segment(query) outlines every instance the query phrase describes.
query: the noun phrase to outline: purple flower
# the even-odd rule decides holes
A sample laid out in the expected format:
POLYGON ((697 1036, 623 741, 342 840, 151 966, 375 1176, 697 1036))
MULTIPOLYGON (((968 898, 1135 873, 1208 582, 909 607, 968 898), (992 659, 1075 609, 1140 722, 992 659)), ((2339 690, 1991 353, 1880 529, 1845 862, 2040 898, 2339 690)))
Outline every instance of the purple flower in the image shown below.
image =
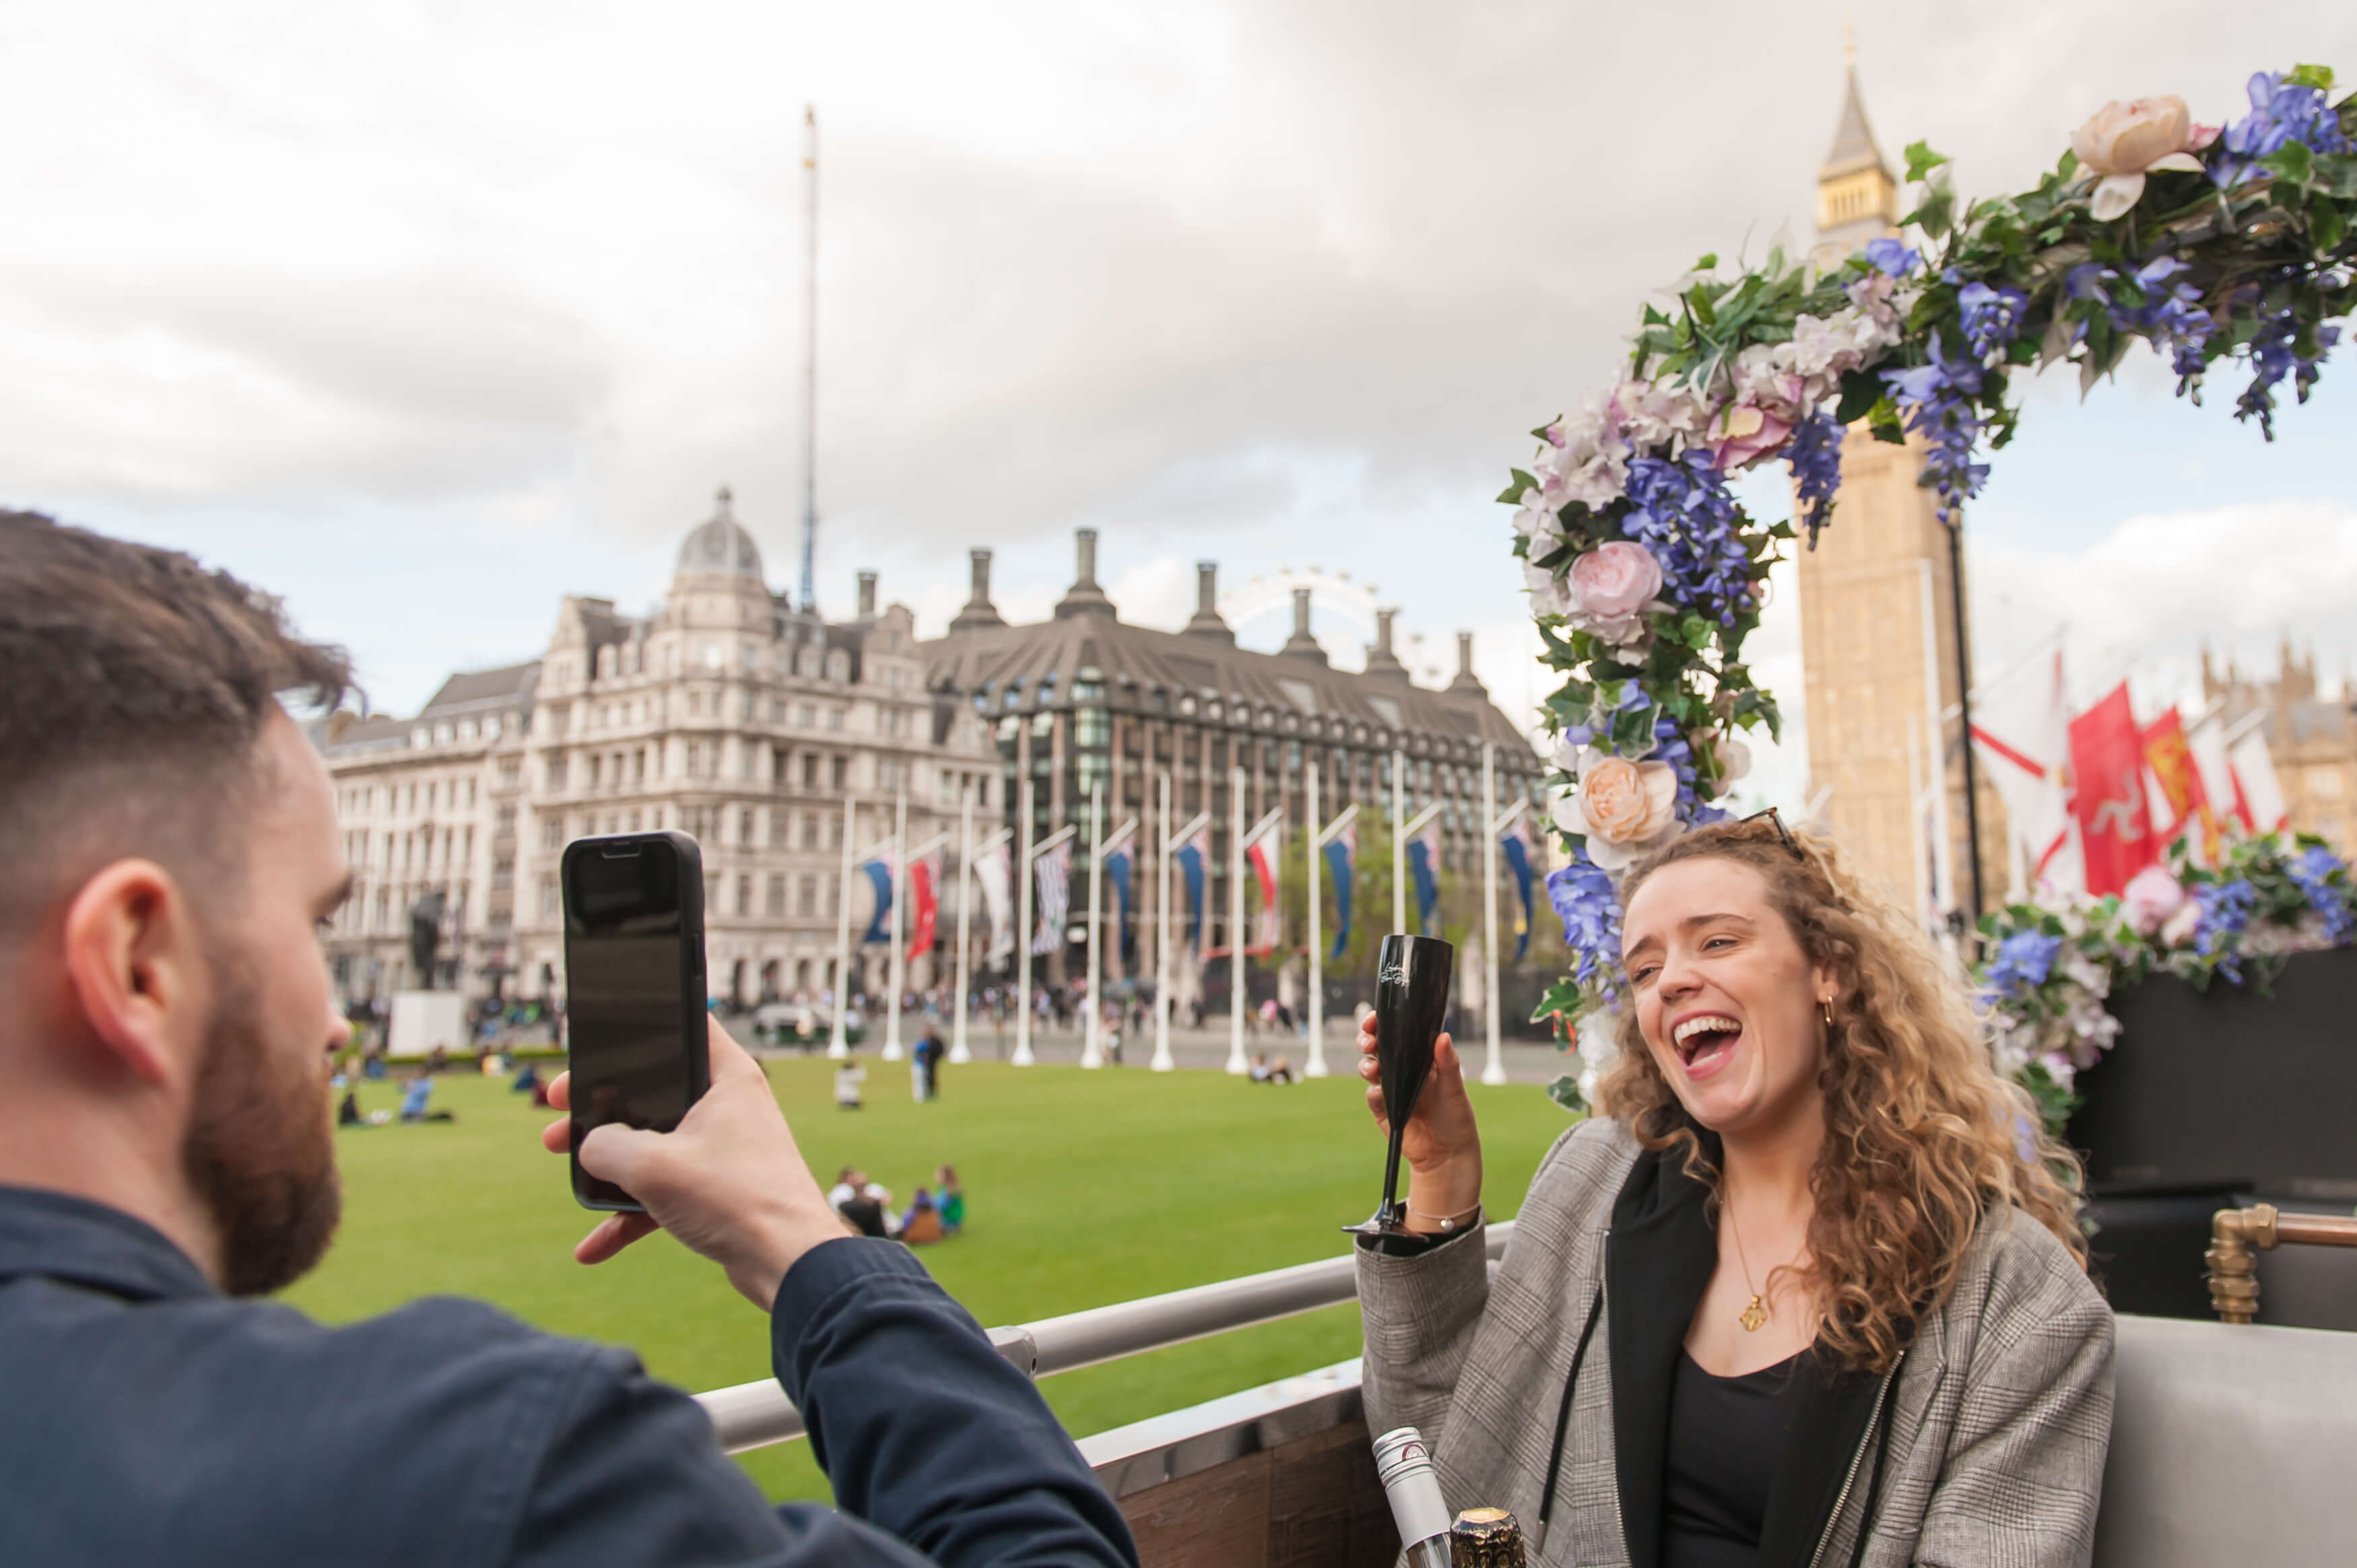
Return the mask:
POLYGON ((2213 183, 2223 190, 2248 177, 2255 163, 2281 150, 2288 142, 2298 141, 2315 154, 2346 154, 2352 149, 2334 111, 2327 104, 2323 91, 2309 86, 2286 86, 2281 73, 2255 73, 2247 83, 2252 113, 2226 126, 2220 139, 2221 150, 2208 171, 2213 183))
POLYGON ((1964 334, 1973 354, 1985 362, 2008 349, 2018 335, 2029 301, 2025 292, 2011 288, 1995 288, 1976 281, 1965 285, 1958 294, 1964 334))
POLYGON ((2065 276, 2065 293, 2075 301, 2104 300, 2106 296, 2103 285, 2116 278, 2116 272, 2097 263, 2088 262, 2072 267, 2065 276))
POLYGON ((2357 913, 2352 913, 2347 865, 2323 845, 2309 845, 2286 863, 2287 874, 2307 897, 2312 908, 2322 917, 2324 936, 2334 944, 2346 943, 2357 930, 2357 913))
POLYGON ((2249 881, 2239 879, 2229 882, 2202 884, 2192 889, 2200 912, 2194 933, 2195 950, 2201 957, 2213 961, 2213 967, 2237 985, 2243 979, 2240 955, 2228 946, 2245 929, 2256 908, 2256 893, 2249 881))
POLYGON ((1749 573, 1753 558, 1738 534, 1741 512, 1707 449, 1695 447, 1677 458, 1641 457, 1629 461, 1627 489, 1633 509, 1622 523, 1630 538, 1649 547, 1663 569, 1665 596, 1673 603, 1731 626, 1738 612, 1756 604, 1756 590, 1749 573))
POLYGON ((1898 239, 1885 237, 1869 242, 1864 248, 1863 253, 1870 264, 1878 271, 1893 278, 1905 276, 1921 263, 1920 252, 1907 246, 1898 239))
POLYGON ((1924 436, 1929 446, 1923 476, 1939 492, 1939 518, 1953 527, 1957 521, 1963 502, 1979 494, 1988 474, 1988 465, 1973 461, 1981 426, 1979 413, 1973 400, 1982 389, 1983 366, 1972 358, 1945 359, 1939 331, 1935 328, 1930 337, 1930 361, 1922 366, 1881 372, 1901 411, 1908 413, 1907 428, 1924 436))
POLYGON ((1584 852, 1575 850, 1568 864, 1548 875, 1545 882, 1549 901, 1564 923, 1565 940, 1575 957, 1575 980, 1586 985, 1620 962, 1621 906, 1611 877, 1587 859, 1584 852))
POLYGON ((2047 983, 2064 940, 2060 936, 2029 929, 2001 940, 1985 967, 1984 976, 1990 996, 2003 1000, 2017 1000, 2047 983))
POLYGON ((1803 522, 1809 549, 1813 550, 1819 531, 1825 523, 1841 478, 1842 428, 1828 412, 1817 411, 1796 424, 1785 454, 1800 503, 1804 510, 1803 522))
POLYGON ((2275 390, 2288 373, 2293 379, 2297 402, 2305 404, 2319 376, 2321 362, 2339 340, 2338 327, 2319 327, 2316 335, 2319 351, 2312 359, 2299 356, 2293 346, 2298 322, 2288 308, 2275 313, 2262 311, 2259 328, 2248 346, 2253 370, 2253 381, 2237 401, 2237 421, 2257 417, 2266 439, 2273 441, 2272 418, 2276 406, 2275 390))
POLYGON ((2179 380, 2178 395, 2199 398, 2198 382, 2205 369, 2205 347, 2215 329, 2215 319, 2200 303, 2200 291, 2182 276, 2191 269, 2173 256, 2160 256, 2133 274, 2128 294, 2141 297, 2141 305, 2113 299, 2106 309, 2114 327, 2146 337, 2158 351, 2169 353, 2179 380))

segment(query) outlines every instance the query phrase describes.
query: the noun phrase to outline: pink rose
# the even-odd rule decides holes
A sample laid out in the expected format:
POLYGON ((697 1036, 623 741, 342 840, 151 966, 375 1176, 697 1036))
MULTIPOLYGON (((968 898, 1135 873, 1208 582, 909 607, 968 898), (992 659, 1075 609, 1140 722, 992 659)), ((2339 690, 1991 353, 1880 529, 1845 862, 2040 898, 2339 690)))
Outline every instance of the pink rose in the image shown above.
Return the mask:
POLYGON ((1676 774, 1668 764, 1655 761, 1633 762, 1615 756, 1597 758, 1580 779, 1576 794, 1558 802, 1555 818, 1566 831, 1587 835, 1588 857, 1605 870, 1618 869, 1675 827, 1676 774))
POLYGON ((1708 428, 1714 465, 1723 472, 1731 473, 1776 452, 1785 445, 1792 427, 1788 421, 1751 404, 1736 404, 1723 411, 1708 428))
MULTIPOLYGON (((1567 584, 1578 615, 1596 624, 1589 628, 1605 636, 1604 627, 1620 627, 1641 616, 1662 590, 1664 581, 1657 560, 1644 545, 1628 541, 1615 541, 1604 543, 1571 562, 1567 584)), ((1608 637, 1608 640, 1627 640, 1618 637, 1608 637)))
POLYGON ((2155 937, 2188 901, 2182 885, 2164 867, 2157 865, 2147 867, 2131 878, 2123 892, 2123 910, 2133 928, 2147 938, 2155 937))
POLYGON ((2110 102, 2072 135, 2072 149, 2085 167, 2101 177, 2094 189, 2090 214, 2106 222, 2126 214, 2141 198, 2149 168, 2201 173, 2202 165, 2190 155, 2217 135, 2213 128, 2193 126, 2184 100, 2169 95, 2136 100, 2127 103, 2110 102))

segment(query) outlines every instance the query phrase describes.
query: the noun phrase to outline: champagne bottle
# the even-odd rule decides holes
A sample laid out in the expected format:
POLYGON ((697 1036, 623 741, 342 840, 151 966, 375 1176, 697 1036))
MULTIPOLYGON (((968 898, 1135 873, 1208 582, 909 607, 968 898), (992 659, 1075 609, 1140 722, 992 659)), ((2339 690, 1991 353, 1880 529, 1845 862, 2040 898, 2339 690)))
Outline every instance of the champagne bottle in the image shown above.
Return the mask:
POLYGON ((1405 1426, 1386 1433, 1373 1440, 1374 1459, 1402 1541, 1406 1568, 1451 1568, 1450 1516, 1442 1498, 1428 1448, 1417 1429, 1405 1426))
POLYGON ((1526 1568, 1526 1553, 1523 1535, 1513 1515, 1505 1509, 1484 1507, 1461 1510, 1449 1535, 1453 1568, 1526 1568))

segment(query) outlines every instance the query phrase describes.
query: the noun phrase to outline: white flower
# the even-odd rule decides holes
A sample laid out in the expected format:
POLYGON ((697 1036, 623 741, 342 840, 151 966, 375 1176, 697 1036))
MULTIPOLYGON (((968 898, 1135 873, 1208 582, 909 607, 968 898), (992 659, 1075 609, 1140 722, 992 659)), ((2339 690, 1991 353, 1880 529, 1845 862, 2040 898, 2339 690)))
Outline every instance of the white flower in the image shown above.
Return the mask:
POLYGON ((1606 401, 1598 397, 1545 428, 1535 470, 1546 504, 1556 510, 1575 500, 1591 507, 1603 507, 1625 492, 1627 447, 1609 417, 1606 401))
POLYGON ((1562 584, 1555 575, 1526 561, 1523 564, 1529 594, 1534 616, 1561 618, 1569 612, 1571 604, 1562 584))
POLYGON ((1513 514, 1513 523, 1518 532, 1532 542, 1529 553, 1534 557, 1541 557, 1560 547, 1564 540, 1557 508, 1550 506, 1539 489, 1530 488, 1522 492, 1519 510, 1513 514))
POLYGON ((1752 344, 1738 354, 1733 372, 1735 406, 1751 405, 1793 424, 1807 413, 1813 400, 1808 397, 1805 378, 1797 371, 1792 343, 1752 344))
POLYGON ((1619 1054, 1618 1039, 1611 1015, 1593 1004, 1583 1010, 1577 1024, 1575 1050, 1582 1067, 1577 1079, 1582 1101, 1593 1110, 1601 1078, 1619 1054))
POLYGON ((1632 447, 1644 452, 1662 450, 1674 452, 1678 446, 1697 439, 1717 412, 1686 385, 1666 386, 1633 378, 1620 384, 1611 396, 1610 404, 1621 433, 1632 447))

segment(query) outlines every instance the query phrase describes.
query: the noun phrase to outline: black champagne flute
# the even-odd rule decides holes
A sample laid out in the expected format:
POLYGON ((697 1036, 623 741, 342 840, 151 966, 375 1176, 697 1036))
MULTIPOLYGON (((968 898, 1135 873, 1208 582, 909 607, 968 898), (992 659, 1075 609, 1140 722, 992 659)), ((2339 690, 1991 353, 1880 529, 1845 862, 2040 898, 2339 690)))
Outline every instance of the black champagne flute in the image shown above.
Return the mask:
POLYGON ((1371 1220, 1345 1230, 1364 1234, 1394 1233, 1405 1230, 1405 1208, 1397 1196, 1404 1133, 1432 1067, 1446 1015, 1453 967, 1453 946, 1447 941, 1420 936, 1395 934, 1385 936, 1380 950, 1375 1013, 1379 1077, 1389 1130, 1382 1204, 1371 1220))

